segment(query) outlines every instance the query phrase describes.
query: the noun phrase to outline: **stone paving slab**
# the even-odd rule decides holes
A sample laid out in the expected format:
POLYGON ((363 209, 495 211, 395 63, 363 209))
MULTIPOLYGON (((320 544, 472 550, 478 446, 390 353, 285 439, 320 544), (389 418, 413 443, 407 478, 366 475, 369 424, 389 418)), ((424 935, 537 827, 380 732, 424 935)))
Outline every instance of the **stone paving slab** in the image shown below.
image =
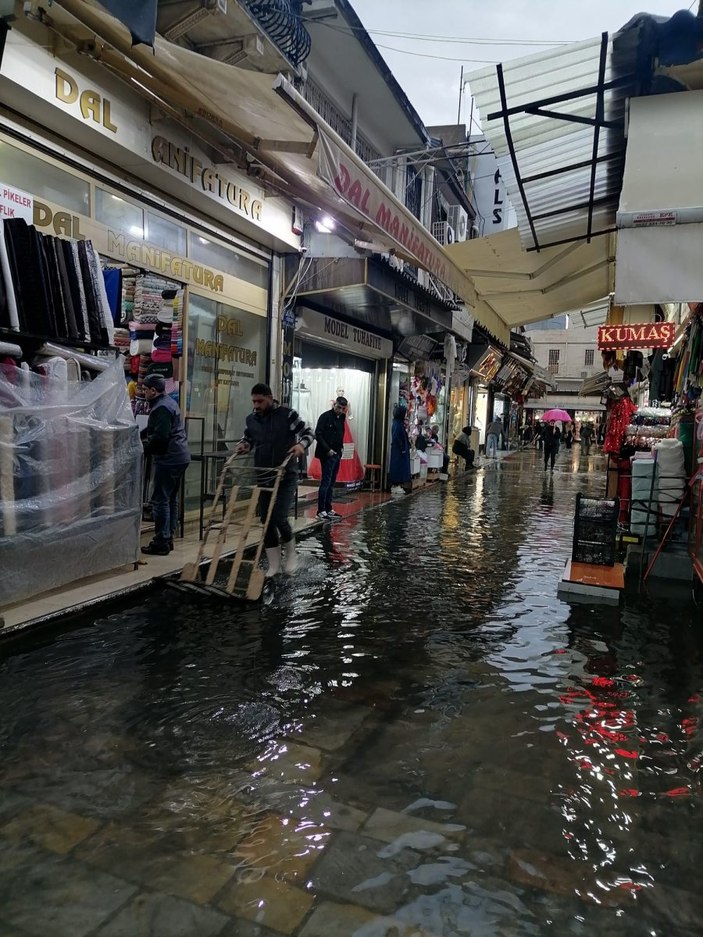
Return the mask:
POLYGON ((98 821, 63 811, 50 805, 42 804, 34 804, 16 813, 12 819, 0 825, 0 839, 21 842, 31 842, 51 852, 62 854, 68 853, 79 843, 95 832, 99 825, 98 821))
MULTIPOLYGON (((422 849, 423 834, 441 838, 442 842, 446 844, 448 840, 461 840, 466 829, 463 824, 449 823, 440 823, 412 816, 406 813, 400 813, 382 808, 376 808, 362 828, 361 832, 365 835, 389 844, 405 840, 414 848, 422 849), (413 846, 413 841, 418 844, 413 846)), ((441 845, 441 842, 433 842, 431 848, 441 845)))
POLYGON ((235 871, 234 863, 219 860, 205 855, 179 854, 172 839, 160 832, 137 830, 113 823, 107 826, 79 846, 78 855, 87 863, 108 872, 121 875, 138 885, 160 890, 198 904, 207 904, 232 877, 235 871))
POLYGON ((100 925, 136 892, 136 888, 122 879, 95 870, 70 860, 36 863, 24 871, 21 879, 3 899, 3 916, 11 925, 15 925, 38 937, 84 937, 100 925))
POLYGON ((310 876, 313 891, 337 900, 341 899, 351 904, 357 904, 381 913, 392 913, 402 901, 408 890, 410 883, 406 873, 422 861, 420 855, 411 849, 405 849, 392 856, 383 857, 379 854, 383 848, 378 842, 370 838, 348 833, 339 833, 310 876))
POLYGON ((233 853, 235 863, 242 863, 247 870, 258 870, 283 882, 294 883, 301 880, 315 863, 330 840, 331 832, 322 827, 306 822, 300 822, 290 817, 269 814, 258 822, 256 829, 247 837, 240 842, 233 853))
POLYGON ((30 798, 26 796, 7 789, 0 789, 0 819, 9 814, 13 815, 24 807, 29 806, 32 802, 30 798))
POLYGON ((357 905, 323 902, 317 906, 308 920, 300 931, 299 937, 352 937, 363 927, 379 920, 379 916, 357 905))
POLYGON ((314 894, 265 876, 251 881, 234 880, 218 896, 215 903, 218 908, 231 916, 242 918, 250 922, 260 924, 284 935, 293 935, 313 906, 314 894))
POLYGON ((290 736, 295 740, 327 752, 333 752, 343 747, 373 713, 369 707, 346 703, 329 698, 325 703, 325 710, 306 716, 301 733, 290 736))
POLYGON ((284 739, 278 739, 269 741, 264 752, 247 766, 258 777, 265 777, 285 783, 311 784, 319 779, 324 771, 324 757, 321 750, 284 739))
POLYGON ((138 894, 107 923, 96 932, 95 937, 197 937, 216 937, 221 934, 229 919, 224 915, 210 908, 199 907, 169 895, 157 894, 138 894))
MULTIPOLYGON (((234 919, 222 932, 220 937, 282 937, 281 932, 273 930, 255 922, 238 919, 234 919)), ((330 933, 329 937, 334 937, 330 933)))

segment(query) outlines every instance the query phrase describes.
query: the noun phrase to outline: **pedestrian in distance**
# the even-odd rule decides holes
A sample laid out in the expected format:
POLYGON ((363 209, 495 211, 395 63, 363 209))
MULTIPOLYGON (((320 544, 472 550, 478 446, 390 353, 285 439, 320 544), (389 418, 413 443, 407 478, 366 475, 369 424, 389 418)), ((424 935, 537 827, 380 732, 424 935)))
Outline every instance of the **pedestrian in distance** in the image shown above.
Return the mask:
POLYGON ((574 438, 574 435, 570 424, 566 427, 563 438, 565 446, 567 450, 571 450, 574 438))
POLYGON ((503 429, 503 423, 495 417, 486 430, 486 454, 487 458, 497 458, 497 454, 499 442, 503 429))
POLYGON ((344 396, 338 396, 335 400, 332 408, 322 413, 318 419, 315 431, 316 449, 315 454, 321 463, 321 479, 318 494, 318 505, 317 518, 323 520, 334 520, 341 517, 332 507, 334 487, 341 462, 343 451, 343 443, 348 402, 344 396))
POLYGON ((537 421, 535 428, 535 446, 538 451, 542 451, 543 447, 544 439, 545 426, 541 421, 537 421))
POLYGON ((588 453, 593 442, 594 436, 594 428, 592 423, 588 422, 581 425, 581 441, 584 453, 588 453))
MULTIPOLYGON (((278 468, 288 459, 284 473, 281 479, 269 522, 264 532, 264 545, 269 565, 266 575, 268 579, 281 571, 290 574, 296 571, 297 565, 295 537, 289 519, 297 487, 298 477, 297 461, 311 446, 314 438, 312 430, 295 411, 274 401, 271 388, 267 384, 259 383, 252 388, 251 397, 253 411, 246 419, 245 431, 235 451, 242 454, 253 450, 254 464, 257 468, 278 468)), ((265 523, 271 502, 271 492, 262 492, 258 506, 261 520, 265 523)), ((258 480, 264 481, 265 475, 258 480)))
POLYGON ((155 529, 153 538, 147 546, 141 548, 141 552, 148 555, 166 555, 174 549, 173 540, 178 527, 178 498, 180 486, 191 459, 184 425, 179 406, 171 397, 165 394, 165 380, 161 374, 148 374, 143 381, 144 394, 151 407, 146 428, 141 433, 145 454, 152 456, 154 467, 151 501, 155 529))
POLYGON ((465 460, 465 470, 470 470, 474 468, 475 451, 471 448, 470 443, 471 427, 467 424, 456 437, 452 446, 452 452, 465 460))
POLYGON ((405 424, 407 409, 398 405, 394 408, 391 432, 391 443, 388 480, 391 487, 391 493, 397 496, 405 494, 404 486, 409 484, 411 479, 410 460, 410 444, 405 424))
POLYGON ((544 453, 544 469, 547 470, 548 465, 550 465, 550 470, 553 471, 556 457, 559 451, 561 438, 561 433, 554 420, 550 420, 543 433, 544 453))

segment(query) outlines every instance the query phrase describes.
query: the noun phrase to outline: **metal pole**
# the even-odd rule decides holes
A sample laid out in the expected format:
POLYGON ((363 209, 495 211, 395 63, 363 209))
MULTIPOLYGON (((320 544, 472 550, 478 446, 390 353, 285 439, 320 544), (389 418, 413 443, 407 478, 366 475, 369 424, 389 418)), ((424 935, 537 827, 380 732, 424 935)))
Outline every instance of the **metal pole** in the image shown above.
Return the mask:
MULTIPOLYGON (((458 106, 457 125, 461 124, 461 109, 463 93, 463 83, 464 65, 461 66, 460 78, 459 101, 458 106)), ((703 4, 703 0, 701 0, 702 5, 703 4)))

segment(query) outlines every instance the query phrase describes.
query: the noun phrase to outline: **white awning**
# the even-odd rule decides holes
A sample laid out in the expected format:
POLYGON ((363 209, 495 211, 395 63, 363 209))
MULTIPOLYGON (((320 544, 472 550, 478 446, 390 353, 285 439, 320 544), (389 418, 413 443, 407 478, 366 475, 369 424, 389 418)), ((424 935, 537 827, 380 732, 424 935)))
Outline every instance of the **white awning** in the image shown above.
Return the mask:
POLYGON ((632 99, 625 169, 617 221, 618 226, 615 286, 615 301, 620 304, 695 302, 703 297, 703 91, 686 91, 677 93, 632 99))
POLYGON ((605 407, 598 402, 596 398, 591 397, 573 396, 558 396, 553 394, 549 394, 541 398, 528 400, 523 406, 528 409, 545 411, 556 408, 568 410, 600 412, 604 411, 605 407))
POLYGON ((585 307, 608 296, 612 289, 614 250, 610 234, 597 237, 589 243, 579 242, 528 252, 523 249, 518 229, 514 228, 491 236, 449 245, 445 250, 473 280, 477 296, 476 313, 487 308, 511 327, 527 324, 585 307))
MULTIPOLYGON (((63 8, 103 41, 95 46, 95 58, 146 92, 169 113, 177 113, 191 123, 240 147, 254 166, 258 166, 283 195, 303 201, 330 214, 356 238, 373 246, 374 251, 394 253, 434 275, 472 308, 477 297, 470 278, 392 192, 284 78, 241 69, 191 51, 157 37, 153 48, 132 45, 129 33, 118 20, 84 0, 57 0, 54 8, 63 8)), ((508 327, 489 307, 475 313, 479 323, 504 344, 509 344, 508 327)), ((66 38, 72 38, 70 24, 52 11, 55 26, 66 38)))

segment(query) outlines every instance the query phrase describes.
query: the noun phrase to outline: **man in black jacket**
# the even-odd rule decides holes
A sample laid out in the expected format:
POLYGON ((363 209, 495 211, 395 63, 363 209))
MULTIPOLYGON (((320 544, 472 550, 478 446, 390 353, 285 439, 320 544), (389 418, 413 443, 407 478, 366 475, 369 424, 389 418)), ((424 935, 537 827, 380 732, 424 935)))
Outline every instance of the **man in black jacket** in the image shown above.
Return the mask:
POLYGON ((332 507, 332 499, 334 487, 341 461, 343 449, 343 442, 348 401, 344 396, 338 396, 330 410, 326 411, 319 417, 315 431, 315 437, 317 444, 315 453, 321 464, 321 480, 318 495, 318 509, 317 518, 324 520, 333 520, 341 516, 332 507))
POLYGON ((148 374, 143 381, 144 394, 151 407, 146 428, 141 434, 146 454, 153 457, 154 468, 151 500, 155 530, 153 539, 148 545, 141 548, 142 553, 150 555, 166 555, 173 550, 173 539, 178 527, 178 498, 180 486, 191 459, 181 412, 176 402, 165 393, 165 379, 159 374, 148 374))
MULTIPOLYGON (((241 453, 254 451, 254 463, 257 468, 268 468, 279 467, 291 455, 280 483, 270 521, 264 533, 264 544, 269 564, 267 577, 273 576, 283 569, 285 573, 293 573, 297 566, 295 550, 295 538, 289 519, 298 480, 297 459, 312 445, 313 433, 295 411, 274 401, 271 387, 261 383, 253 387, 251 393, 253 412, 247 418, 244 434, 235 451, 241 453)), ((260 518, 265 521, 270 505, 270 493, 262 492, 259 504, 260 518)))

